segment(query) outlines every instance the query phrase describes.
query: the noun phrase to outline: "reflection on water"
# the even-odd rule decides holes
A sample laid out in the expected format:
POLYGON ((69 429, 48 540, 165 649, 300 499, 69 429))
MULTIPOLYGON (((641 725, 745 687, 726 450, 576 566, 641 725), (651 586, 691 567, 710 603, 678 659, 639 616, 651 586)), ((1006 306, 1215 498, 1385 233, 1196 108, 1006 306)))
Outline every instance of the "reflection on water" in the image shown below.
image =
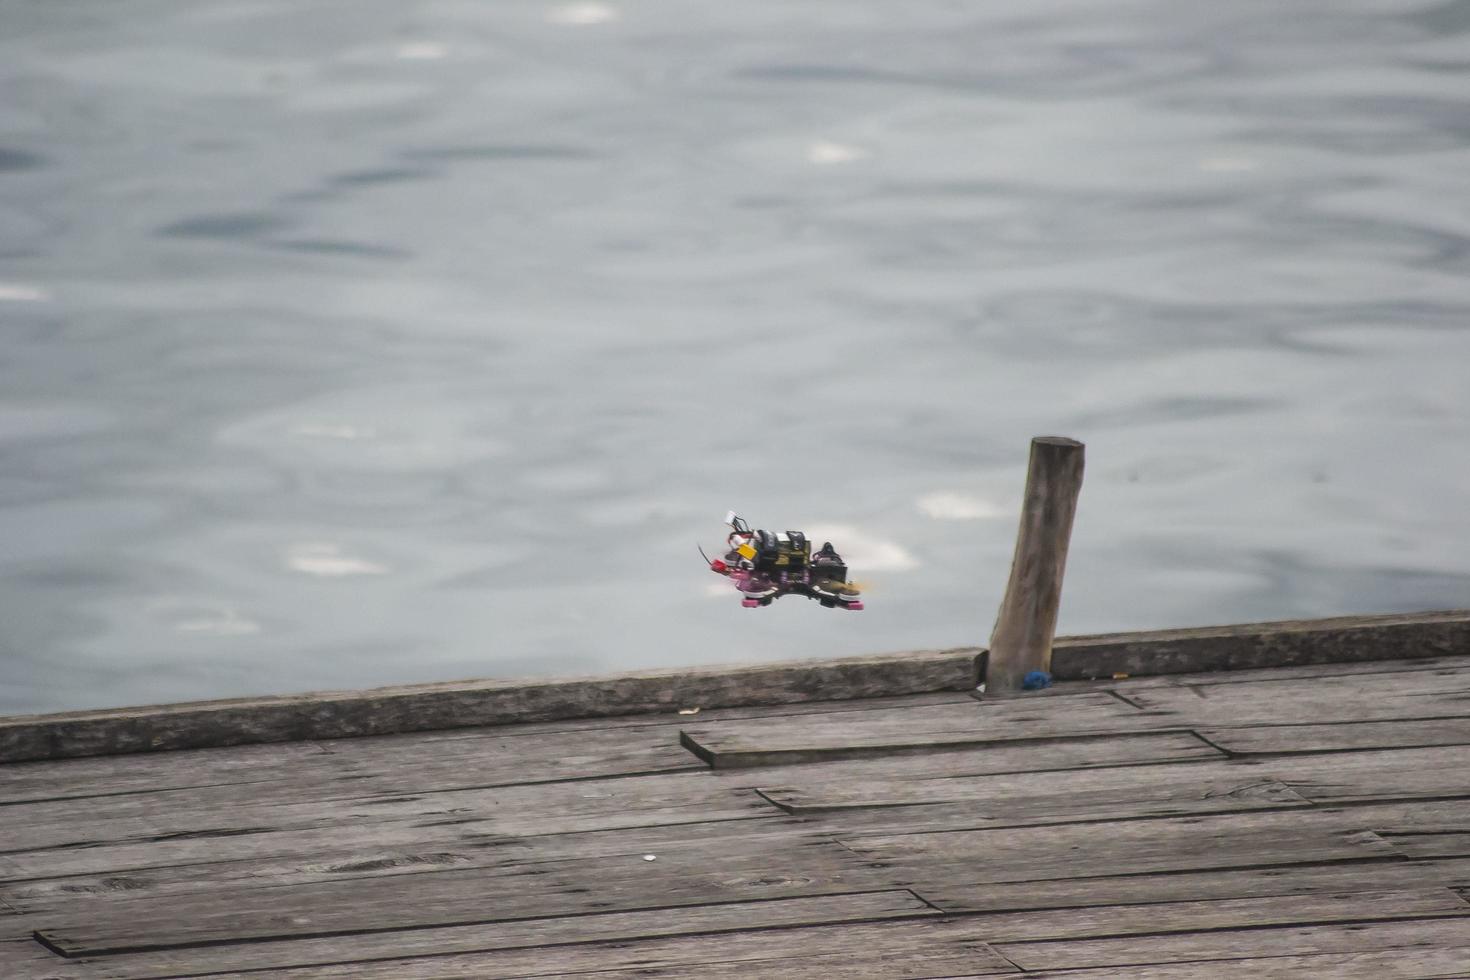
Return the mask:
POLYGON ((413 8, 382 2, 84 3, 11 5, 0 17, 0 713, 495 675, 562 674, 982 643, 1006 577, 1029 436, 1059 432, 1088 442, 1090 459, 1060 626, 1070 632, 1468 605, 1470 338, 1470 0, 1212 4, 1067 0, 1015 5, 715 2, 446 4, 413 8), (718 543, 728 507, 765 526, 804 528, 841 546, 872 597, 865 612, 846 616, 793 600, 747 612, 704 571, 694 545, 718 543))

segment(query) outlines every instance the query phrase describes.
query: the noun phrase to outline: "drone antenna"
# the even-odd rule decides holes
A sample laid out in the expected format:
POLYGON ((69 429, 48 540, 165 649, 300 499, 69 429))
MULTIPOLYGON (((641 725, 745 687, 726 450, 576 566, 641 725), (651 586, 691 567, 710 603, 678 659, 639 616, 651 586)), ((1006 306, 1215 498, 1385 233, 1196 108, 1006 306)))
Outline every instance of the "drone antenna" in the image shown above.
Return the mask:
POLYGON ((702 546, 697 545, 699 552, 706 562, 707 565, 712 564, 712 563, 708 557, 703 551, 702 546))

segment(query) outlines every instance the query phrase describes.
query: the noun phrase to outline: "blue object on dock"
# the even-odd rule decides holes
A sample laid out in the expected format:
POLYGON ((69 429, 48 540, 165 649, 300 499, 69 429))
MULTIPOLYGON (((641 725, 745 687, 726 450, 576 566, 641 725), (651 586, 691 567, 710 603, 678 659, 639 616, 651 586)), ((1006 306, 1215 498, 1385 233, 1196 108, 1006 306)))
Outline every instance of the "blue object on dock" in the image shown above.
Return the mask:
POLYGON ((1033 670, 1024 675, 1022 685, 1022 690, 1038 690, 1050 687, 1053 681, 1050 674, 1041 670, 1033 670))

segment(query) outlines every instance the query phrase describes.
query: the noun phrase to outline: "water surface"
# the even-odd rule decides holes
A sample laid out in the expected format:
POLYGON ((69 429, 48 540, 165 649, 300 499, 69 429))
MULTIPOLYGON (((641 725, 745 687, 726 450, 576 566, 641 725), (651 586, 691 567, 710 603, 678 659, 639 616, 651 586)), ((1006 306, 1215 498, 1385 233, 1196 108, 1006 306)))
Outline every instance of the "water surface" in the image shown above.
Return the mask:
POLYGON ((1060 626, 1076 632, 1470 605, 1470 382, 1470 2, 912 2, 344 2, 10 2, 0 17, 0 714, 483 676, 565 675, 653 666, 843 655, 984 642, 1006 578, 1029 436, 1061 433, 1087 442, 1089 459, 1060 626), (849 616, 796 599, 748 612, 700 564, 730 506, 759 525, 831 536, 869 588, 869 609, 849 616))

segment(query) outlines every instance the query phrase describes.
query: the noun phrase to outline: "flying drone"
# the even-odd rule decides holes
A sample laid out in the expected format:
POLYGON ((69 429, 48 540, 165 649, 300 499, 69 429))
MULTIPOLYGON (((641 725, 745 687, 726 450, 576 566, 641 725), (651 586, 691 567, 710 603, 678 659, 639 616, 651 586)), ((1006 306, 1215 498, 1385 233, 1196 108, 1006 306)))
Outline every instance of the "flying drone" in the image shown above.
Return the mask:
POLYGON ((712 571, 727 577, 742 596, 742 606, 752 608, 770 605, 774 599, 790 594, 802 595, 820 602, 824 607, 857 610, 864 608, 858 588, 847 581, 847 565, 829 541, 813 554, 811 542, 799 531, 772 532, 753 529, 731 510, 724 520, 733 530, 727 537, 728 550, 723 559, 711 559, 700 550, 712 571))

